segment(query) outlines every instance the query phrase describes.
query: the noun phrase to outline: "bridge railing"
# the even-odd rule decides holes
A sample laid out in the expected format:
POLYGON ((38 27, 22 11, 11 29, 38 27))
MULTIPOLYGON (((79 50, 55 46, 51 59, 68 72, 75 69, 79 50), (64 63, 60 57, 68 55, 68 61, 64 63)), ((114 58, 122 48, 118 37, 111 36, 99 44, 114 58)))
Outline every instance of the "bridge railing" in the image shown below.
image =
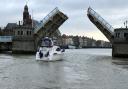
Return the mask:
POLYGON ((36 26, 35 27, 34 33, 38 33, 36 32, 41 29, 50 19, 51 18, 60 11, 59 10, 57 7, 51 11, 45 18, 44 16, 44 19, 40 21, 40 24, 36 26))
POLYGON ((0 42, 12 42, 12 38, 14 37, 10 36, 0 36, 0 42))
POLYGON ((105 28, 112 34, 114 33, 111 31, 114 31, 114 28, 105 20, 97 13, 91 8, 89 6, 88 10, 88 14, 89 14, 95 18, 98 22, 104 26, 104 28, 105 28))

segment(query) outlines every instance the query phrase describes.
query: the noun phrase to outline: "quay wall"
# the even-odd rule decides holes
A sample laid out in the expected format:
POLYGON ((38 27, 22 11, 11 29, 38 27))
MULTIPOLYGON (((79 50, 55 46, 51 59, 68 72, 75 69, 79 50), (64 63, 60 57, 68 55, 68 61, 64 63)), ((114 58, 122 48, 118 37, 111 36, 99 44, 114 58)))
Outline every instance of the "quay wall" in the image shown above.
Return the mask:
POLYGON ((119 43, 117 44, 113 44, 112 51, 112 56, 115 57, 128 57, 128 45, 124 43, 124 44, 119 43))
POLYGON ((13 40, 12 45, 12 53, 35 53, 36 51, 35 42, 33 38, 19 38, 21 39, 17 38, 13 40))

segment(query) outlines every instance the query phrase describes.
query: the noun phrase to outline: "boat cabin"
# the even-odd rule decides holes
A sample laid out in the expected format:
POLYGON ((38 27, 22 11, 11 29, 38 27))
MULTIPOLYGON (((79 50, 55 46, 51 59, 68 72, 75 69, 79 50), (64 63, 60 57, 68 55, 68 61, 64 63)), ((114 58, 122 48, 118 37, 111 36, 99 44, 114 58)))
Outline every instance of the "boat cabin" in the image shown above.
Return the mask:
POLYGON ((44 47, 52 47, 53 46, 53 42, 51 38, 46 37, 42 39, 42 43, 41 46, 44 47))

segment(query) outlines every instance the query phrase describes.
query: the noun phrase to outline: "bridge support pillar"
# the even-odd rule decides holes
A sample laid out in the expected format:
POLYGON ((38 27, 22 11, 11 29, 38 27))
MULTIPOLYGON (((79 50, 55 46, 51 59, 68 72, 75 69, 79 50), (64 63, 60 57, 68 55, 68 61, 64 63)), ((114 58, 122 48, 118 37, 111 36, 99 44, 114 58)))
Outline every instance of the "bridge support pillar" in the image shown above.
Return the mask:
POLYGON ((1 42, 0 45, 0 51, 11 51, 12 49, 12 42, 1 42))
POLYGON ((12 48, 12 53, 16 53, 14 54, 18 53, 27 54, 31 53, 35 53, 36 51, 35 46, 35 42, 33 37, 25 37, 21 38, 23 37, 18 38, 20 37, 16 37, 13 39, 12 48))

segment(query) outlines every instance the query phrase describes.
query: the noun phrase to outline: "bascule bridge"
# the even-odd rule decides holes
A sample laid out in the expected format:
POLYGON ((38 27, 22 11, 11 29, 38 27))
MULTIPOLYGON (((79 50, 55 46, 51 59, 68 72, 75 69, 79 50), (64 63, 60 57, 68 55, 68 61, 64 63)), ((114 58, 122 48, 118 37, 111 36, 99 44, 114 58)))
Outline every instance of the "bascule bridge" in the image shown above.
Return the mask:
MULTIPOLYGON (((42 38, 43 37, 47 36, 54 37, 54 36, 56 37, 60 36, 60 31, 58 30, 59 28, 68 18, 66 15, 57 8, 53 9, 50 13, 39 22, 32 19, 30 13, 29 15, 28 7, 29 6, 25 5, 23 13, 23 21, 19 21, 19 24, 15 26, 12 30, 12 33, 9 39, 9 43, 11 43, 11 47, 12 47, 11 49, 13 53, 35 53, 37 49, 37 48, 40 44, 40 42, 42 38)), ((6 33, 4 36, 6 37, 6 33)), ((6 43, 8 43, 7 41, 6 43)))
MULTIPOLYGON (((112 45, 112 56, 115 57, 128 57, 128 29, 126 24, 126 28, 122 28, 121 26, 121 28, 117 28, 115 29, 105 20, 96 12, 90 7, 89 6, 87 13, 87 15, 91 22, 102 32, 111 43, 112 45)), ((127 25, 127 20, 126 23, 127 25)))

